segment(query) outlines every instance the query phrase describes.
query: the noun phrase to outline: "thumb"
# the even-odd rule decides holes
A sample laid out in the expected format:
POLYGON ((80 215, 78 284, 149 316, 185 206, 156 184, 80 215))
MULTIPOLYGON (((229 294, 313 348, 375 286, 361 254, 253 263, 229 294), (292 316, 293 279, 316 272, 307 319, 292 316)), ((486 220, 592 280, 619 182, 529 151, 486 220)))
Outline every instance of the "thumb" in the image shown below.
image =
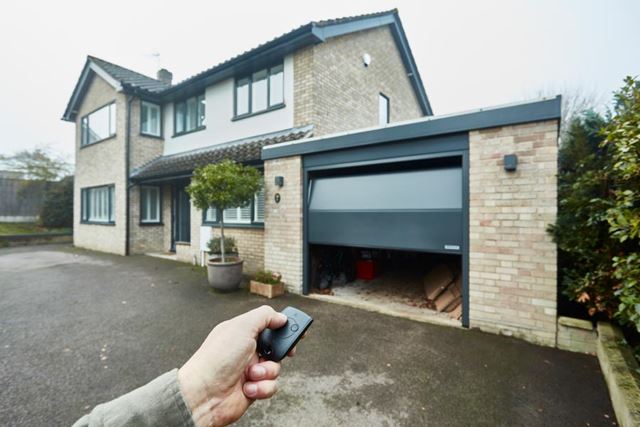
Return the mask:
POLYGON ((276 312, 271 306, 263 305, 239 316, 247 325, 253 333, 256 336, 266 328, 277 329, 285 325, 287 321, 287 318, 284 314, 276 312))

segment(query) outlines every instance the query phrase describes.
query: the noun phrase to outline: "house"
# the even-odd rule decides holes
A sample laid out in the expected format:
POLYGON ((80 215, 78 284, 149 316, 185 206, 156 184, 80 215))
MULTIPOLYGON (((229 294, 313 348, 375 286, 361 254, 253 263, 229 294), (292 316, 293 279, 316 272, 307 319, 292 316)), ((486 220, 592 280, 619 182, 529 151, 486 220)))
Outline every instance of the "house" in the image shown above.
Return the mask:
POLYGON ((393 278, 393 267, 399 266, 402 273, 443 265, 451 267, 451 302, 442 311, 455 307, 444 322, 517 336, 545 345, 556 345, 556 248, 545 228, 555 221, 557 206, 556 172, 560 97, 437 117, 433 113, 396 9, 387 12, 309 23, 174 85, 168 70, 160 70, 155 79, 92 56, 88 58, 62 119, 76 123, 76 152, 74 245, 119 254, 172 252, 177 260, 200 263, 202 247, 223 215, 228 235, 234 236, 248 273, 264 268, 281 273, 289 291, 307 294, 327 277, 339 283, 355 257, 368 257, 389 267, 384 274, 393 278), (203 212, 192 206, 185 188, 195 167, 229 158, 262 169, 265 186, 249 206, 203 212))

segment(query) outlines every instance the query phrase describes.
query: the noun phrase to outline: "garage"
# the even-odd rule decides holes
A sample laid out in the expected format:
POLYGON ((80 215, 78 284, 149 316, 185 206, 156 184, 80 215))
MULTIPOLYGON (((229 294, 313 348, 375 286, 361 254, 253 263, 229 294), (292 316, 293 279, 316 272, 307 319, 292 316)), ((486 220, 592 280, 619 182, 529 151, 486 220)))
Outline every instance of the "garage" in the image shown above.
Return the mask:
POLYGON ((358 299, 374 305, 393 307, 416 314, 442 314, 464 326, 467 282, 465 268, 466 252, 467 182, 466 169, 468 142, 466 135, 451 135, 446 137, 416 139, 305 156, 303 162, 305 177, 305 291, 349 299, 358 299))

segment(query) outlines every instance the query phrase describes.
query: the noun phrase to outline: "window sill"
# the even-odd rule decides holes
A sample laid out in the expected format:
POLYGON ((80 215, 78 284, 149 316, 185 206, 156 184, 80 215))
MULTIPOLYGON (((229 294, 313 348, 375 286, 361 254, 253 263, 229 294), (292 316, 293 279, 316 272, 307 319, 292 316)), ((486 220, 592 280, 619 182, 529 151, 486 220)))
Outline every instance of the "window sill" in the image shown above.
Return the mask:
POLYGON ((141 132, 138 134, 142 137, 157 139, 162 140, 164 139, 162 135, 155 135, 141 132))
POLYGON ((87 225, 96 225, 111 226, 115 226, 115 222, 110 222, 92 221, 81 221, 80 224, 87 225))
POLYGON ((205 130, 206 128, 206 126, 202 126, 195 129, 189 131, 178 133, 174 133, 172 137, 174 138, 185 135, 200 131, 205 130))
POLYGON ((252 117, 270 112, 281 109, 286 107, 286 103, 281 103, 258 112, 250 113, 235 116, 230 120, 232 121, 236 121, 252 117))
POLYGON ((139 222, 139 226, 145 227, 152 226, 164 226, 163 222, 139 222))
MULTIPOLYGON (((225 229, 264 229, 264 223, 226 223, 225 221, 224 225, 225 229)), ((214 222, 203 222, 202 225, 204 226, 219 227, 221 223, 217 222, 213 223, 214 222)))
POLYGON ((115 139, 117 136, 117 134, 115 134, 97 141, 82 145, 80 145, 80 149, 86 148, 103 142, 107 141, 111 139, 115 139))

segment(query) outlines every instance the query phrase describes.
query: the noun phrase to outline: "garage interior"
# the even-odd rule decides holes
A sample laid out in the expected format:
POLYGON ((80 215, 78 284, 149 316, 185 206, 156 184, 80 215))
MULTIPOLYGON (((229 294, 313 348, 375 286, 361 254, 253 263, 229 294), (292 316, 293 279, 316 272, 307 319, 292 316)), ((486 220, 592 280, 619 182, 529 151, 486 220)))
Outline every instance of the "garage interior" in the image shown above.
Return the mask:
POLYGON ((396 158, 384 162, 376 161, 342 167, 332 167, 313 171, 309 176, 307 192, 308 289, 310 293, 344 302, 392 311, 415 318, 436 318, 445 323, 460 325, 462 321, 463 303, 463 155, 440 154, 400 161, 396 158))

